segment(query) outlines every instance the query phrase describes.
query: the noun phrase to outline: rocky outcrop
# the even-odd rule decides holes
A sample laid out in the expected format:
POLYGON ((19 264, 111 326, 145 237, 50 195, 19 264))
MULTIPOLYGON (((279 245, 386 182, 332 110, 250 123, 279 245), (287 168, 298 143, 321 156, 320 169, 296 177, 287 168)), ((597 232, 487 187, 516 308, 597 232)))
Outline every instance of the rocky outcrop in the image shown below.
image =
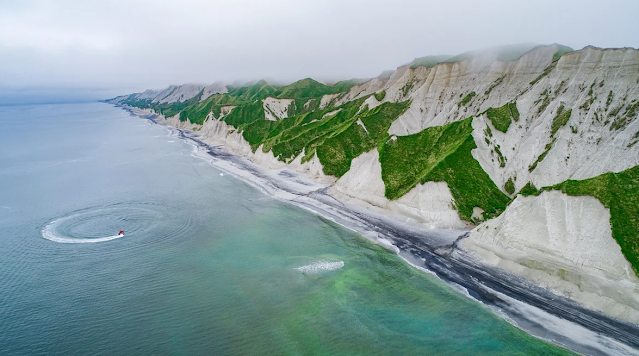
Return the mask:
POLYGON ((266 120, 276 121, 288 117, 289 110, 294 109, 294 99, 280 99, 271 97, 267 97, 266 99, 262 100, 266 120))

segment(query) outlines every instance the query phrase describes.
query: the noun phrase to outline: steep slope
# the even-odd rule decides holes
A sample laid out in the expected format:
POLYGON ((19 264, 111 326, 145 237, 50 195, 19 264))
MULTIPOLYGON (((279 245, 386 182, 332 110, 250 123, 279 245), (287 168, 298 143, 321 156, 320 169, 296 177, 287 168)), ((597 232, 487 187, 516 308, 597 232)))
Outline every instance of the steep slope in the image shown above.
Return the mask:
POLYGON ((570 196, 554 190, 545 191, 538 196, 518 196, 502 215, 479 226, 471 232, 470 237, 461 241, 461 246, 488 264, 513 272, 561 295, 575 300, 588 307, 636 324, 639 320, 639 280, 615 240, 611 238, 610 211, 596 198, 589 196, 570 196))
POLYGON ((476 146, 472 136, 471 117, 465 120, 442 126, 429 128, 417 134, 395 138, 388 141, 381 150, 382 178, 385 184, 387 197, 394 199, 401 197, 418 183, 435 182, 446 182, 451 189, 455 206, 461 218, 468 221, 481 220, 497 215, 503 211, 509 199, 498 189, 473 158, 471 152, 476 146), (473 216, 481 208, 481 217, 473 216))
POLYGON ((209 97, 214 94, 219 94, 228 93, 228 88, 223 82, 219 81, 205 87, 202 89, 202 93, 200 97, 200 101, 204 101, 205 100, 209 97))
POLYGON ((639 51, 631 49, 604 50, 588 47, 582 50, 566 54, 557 62, 551 65, 525 88, 525 92, 513 98, 521 117, 504 133, 492 129, 492 136, 483 134, 489 127, 496 128, 492 123, 488 124, 485 115, 475 122, 475 138, 479 149, 473 154, 498 186, 502 187, 508 179, 513 179, 517 191, 529 182, 538 187, 557 184, 568 179, 586 179, 610 171, 617 172, 639 165, 639 147, 632 143, 638 140, 634 138, 639 129, 639 120, 636 120, 639 95, 639 51), (503 166, 495 157, 495 146, 499 148, 503 156, 503 166))
POLYGON ((186 84, 182 85, 172 85, 163 90, 147 90, 144 92, 130 95, 122 99, 134 104, 137 101, 141 101, 151 103, 167 103, 184 102, 194 97, 199 94, 205 86, 196 84, 186 84))
POLYGON ((624 319, 639 322, 639 306, 636 302, 639 230, 635 200, 626 198, 639 196, 634 172, 639 164, 639 51, 632 49, 601 49, 589 47, 576 51, 558 44, 545 46, 519 45, 492 50, 468 52, 457 56, 423 57, 382 76, 363 82, 355 80, 326 85, 308 78, 278 89, 263 81, 247 86, 228 87, 228 91, 171 103, 153 102, 160 92, 147 92, 113 99, 117 103, 145 108, 165 115, 169 124, 199 130, 204 140, 224 145, 230 150, 271 168, 296 170, 323 182, 335 182, 328 192, 345 203, 391 216, 398 220, 435 227, 459 228, 483 222, 460 245, 475 257, 525 277, 588 306, 624 319))

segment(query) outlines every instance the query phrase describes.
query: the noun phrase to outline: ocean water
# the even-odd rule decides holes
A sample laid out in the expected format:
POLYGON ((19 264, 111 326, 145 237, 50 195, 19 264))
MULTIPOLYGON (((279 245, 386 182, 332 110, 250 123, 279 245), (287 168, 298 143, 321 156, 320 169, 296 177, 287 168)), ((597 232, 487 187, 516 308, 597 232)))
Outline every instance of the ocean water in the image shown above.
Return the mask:
POLYGON ((465 355, 542 355, 567 354, 565 350, 523 332, 482 305, 457 292, 433 276, 414 269, 391 252, 326 219, 268 196, 191 155, 193 147, 170 135, 167 130, 105 103, 0 107, 0 355, 465 355))

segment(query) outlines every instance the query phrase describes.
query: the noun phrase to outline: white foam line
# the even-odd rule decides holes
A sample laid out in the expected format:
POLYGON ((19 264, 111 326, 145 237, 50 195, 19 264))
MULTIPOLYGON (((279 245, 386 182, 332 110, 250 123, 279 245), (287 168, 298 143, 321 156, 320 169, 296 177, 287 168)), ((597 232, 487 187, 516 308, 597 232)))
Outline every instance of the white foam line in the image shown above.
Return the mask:
POLYGON ((42 231, 42 236, 48 240, 60 243, 96 243, 108 241, 123 237, 123 235, 117 235, 105 237, 97 238, 88 238, 84 239, 80 238, 67 238, 56 236, 47 232, 42 231))
POLYGON ((124 236, 123 234, 104 237, 94 238, 75 238, 63 237, 55 234, 54 229, 58 224, 65 221, 70 219, 75 216, 68 216, 53 221, 48 224, 44 226, 41 232, 42 237, 48 240, 60 243, 74 244, 81 243, 95 243, 104 242, 116 239, 124 236))
MULTIPOLYGON (((493 290, 492 292, 502 298, 508 303, 510 308, 518 312, 528 320, 543 326, 548 331, 565 337, 571 340, 578 340, 581 345, 595 349, 605 354, 614 355, 639 355, 639 351, 608 337, 601 335, 575 323, 566 320, 535 307, 493 290)), ((555 340, 542 338, 539 338, 562 344, 555 340)))
POLYGON ((304 273, 313 274, 340 269, 344 267, 344 261, 332 261, 320 260, 304 266, 296 268, 299 271, 304 273))

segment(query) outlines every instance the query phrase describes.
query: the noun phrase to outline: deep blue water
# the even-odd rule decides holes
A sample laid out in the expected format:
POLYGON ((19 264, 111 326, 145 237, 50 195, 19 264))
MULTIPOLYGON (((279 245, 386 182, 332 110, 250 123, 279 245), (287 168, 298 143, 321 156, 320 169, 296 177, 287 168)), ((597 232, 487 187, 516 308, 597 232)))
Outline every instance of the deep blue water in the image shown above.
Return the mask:
POLYGON ((353 354, 371 355, 562 354, 564 350, 534 338, 501 319, 485 307, 455 292, 435 278, 412 268, 390 252, 368 242, 355 233, 304 210, 273 199, 192 156, 191 146, 171 136, 166 130, 104 103, 0 107, 0 342, 0 355, 156 355, 353 354), (124 237, 112 238, 120 230, 125 230, 124 237))

